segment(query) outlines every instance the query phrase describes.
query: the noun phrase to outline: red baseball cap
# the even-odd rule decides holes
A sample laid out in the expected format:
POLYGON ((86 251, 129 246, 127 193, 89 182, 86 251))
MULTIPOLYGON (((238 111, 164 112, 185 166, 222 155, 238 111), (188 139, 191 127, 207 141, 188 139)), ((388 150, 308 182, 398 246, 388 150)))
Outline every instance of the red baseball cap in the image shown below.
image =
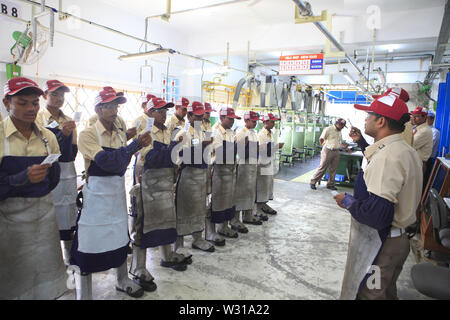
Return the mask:
POLYGON ((244 120, 254 120, 256 121, 261 120, 260 117, 259 113, 257 113, 253 111, 249 111, 244 113, 244 120))
POLYGON ((47 81, 46 81, 43 87, 43 89, 44 93, 48 92, 52 92, 60 88, 64 88, 64 92, 70 92, 70 89, 66 86, 61 81, 57 80, 49 80, 47 81))
POLYGON ((232 118, 240 120, 242 118, 235 114, 234 109, 229 107, 223 107, 220 111, 220 116, 225 116, 229 118, 232 118))
POLYGON ((189 101, 188 99, 183 97, 182 99, 177 101, 175 104, 176 106, 180 106, 185 108, 189 105, 189 101))
POLYGON ((27 88, 33 88, 36 92, 39 95, 43 95, 44 93, 35 82, 27 78, 23 77, 16 77, 18 78, 13 78, 7 81, 4 87, 4 96, 12 96, 27 88))
POLYGON ((395 97, 399 98, 405 102, 408 102, 410 98, 408 92, 405 90, 399 87, 391 87, 393 88, 389 88, 383 95, 372 95, 373 98, 377 99, 383 96, 391 94, 397 96, 395 97))
POLYGON ((336 120, 336 124, 339 124, 337 123, 344 125, 342 126, 347 127, 346 124, 346 120, 341 118, 339 118, 336 120))
POLYGON ((169 108, 173 107, 175 105, 172 103, 168 103, 160 98, 154 97, 147 103, 146 110, 149 111, 154 109, 158 109, 169 108))
POLYGON ((262 118, 262 120, 263 122, 271 120, 276 121, 278 121, 282 119, 280 118, 275 117, 272 113, 268 113, 267 115, 263 115, 262 118))
POLYGON ((214 111, 212 108, 210 103, 206 102, 204 103, 205 111, 205 112, 209 112, 210 113, 214 111))
POLYGON ((191 112, 195 114, 196 115, 202 115, 205 113, 205 109, 202 103, 197 101, 194 101, 191 106, 187 106, 187 112, 191 112))
POLYGON ((99 105, 99 104, 111 102, 117 100, 118 100, 118 104, 121 104, 126 103, 127 99, 123 96, 123 93, 116 93, 116 91, 111 87, 104 87, 99 93, 95 99, 95 106, 99 105))
POLYGON ((421 107, 417 107, 414 111, 411 112, 411 114, 418 115, 428 115, 428 110, 425 108, 421 107))
POLYGON ((354 108, 368 112, 373 112, 392 119, 398 121, 405 114, 409 114, 408 108, 406 104, 402 99, 398 98, 393 95, 387 95, 379 98, 372 102, 370 106, 366 106, 357 104, 354 104, 354 108))
POLYGON ((144 103, 147 104, 152 98, 156 98, 156 96, 151 94, 147 94, 146 96, 142 96, 141 99, 143 105, 144 103))

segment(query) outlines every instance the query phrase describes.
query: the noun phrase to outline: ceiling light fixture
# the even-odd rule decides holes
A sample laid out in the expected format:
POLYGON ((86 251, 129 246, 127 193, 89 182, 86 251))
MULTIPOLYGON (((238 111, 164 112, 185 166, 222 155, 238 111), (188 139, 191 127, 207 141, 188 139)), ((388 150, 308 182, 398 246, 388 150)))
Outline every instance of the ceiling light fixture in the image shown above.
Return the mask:
POLYGON ((170 49, 159 48, 154 50, 146 52, 131 54, 119 56, 119 60, 123 61, 136 60, 142 59, 150 56, 159 54, 168 53, 172 54, 176 52, 175 50, 171 49, 170 49))

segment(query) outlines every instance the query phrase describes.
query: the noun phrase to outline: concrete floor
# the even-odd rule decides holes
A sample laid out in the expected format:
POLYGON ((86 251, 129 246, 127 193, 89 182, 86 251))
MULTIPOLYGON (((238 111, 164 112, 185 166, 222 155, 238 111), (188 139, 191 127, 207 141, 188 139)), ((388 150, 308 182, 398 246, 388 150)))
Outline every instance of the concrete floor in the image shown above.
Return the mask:
MULTIPOLYGON (((240 234, 238 239, 227 239, 226 247, 216 247, 215 253, 207 253, 191 249, 191 238, 187 238, 182 252, 193 254, 193 264, 188 266, 188 270, 179 272, 159 266, 160 254, 157 249, 149 249, 147 255, 147 267, 155 278, 158 288, 155 292, 145 294, 141 299, 192 299, 196 300, 223 299, 239 300, 244 299, 272 299, 276 300, 299 299, 338 299, 345 265, 349 232, 350 214, 336 205, 330 191, 322 184, 317 191, 311 190, 308 184, 275 180, 275 200, 269 204, 279 212, 261 226, 248 226, 249 234, 240 234)), ((93 299, 133 299, 122 293, 116 292, 114 288, 115 278, 113 270, 93 274, 93 299)), ((399 299, 428 299, 414 289, 410 276, 410 269, 415 262, 411 253, 397 282, 399 299)), ((61 299, 75 299, 74 290, 70 290, 61 299)))

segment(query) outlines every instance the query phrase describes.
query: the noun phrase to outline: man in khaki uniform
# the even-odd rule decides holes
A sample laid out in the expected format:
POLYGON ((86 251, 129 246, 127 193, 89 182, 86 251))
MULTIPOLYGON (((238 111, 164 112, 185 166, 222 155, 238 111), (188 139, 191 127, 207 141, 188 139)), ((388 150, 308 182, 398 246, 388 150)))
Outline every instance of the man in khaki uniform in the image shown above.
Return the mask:
POLYGON ((335 178, 336 172, 339 162, 339 149, 341 146, 346 147, 343 143, 341 130, 346 126, 346 122, 343 118, 339 118, 334 125, 326 128, 322 133, 319 139, 320 144, 323 146, 321 154, 321 161, 319 166, 310 182, 311 189, 316 190, 315 184, 321 179, 327 169, 328 169, 329 176, 327 186, 328 189, 333 190, 337 190, 335 186, 335 178))
POLYGON ((52 193, 58 225, 60 232, 60 237, 63 247, 63 257, 66 265, 69 265, 70 254, 76 222, 78 215, 78 210, 76 205, 77 191, 77 177, 74 163, 78 150, 76 124, 71 118, 64 114, 61 109, 64 103, 64 94, 71 91, 61 82, 57 80, 48 80, 44 86, 44 97, 47 102, 47 106, 39 112, 35 122, 40 125, 47 128, 56 135, 62 156, 58 159, 61 167, 61 178, 59 183, 52 193))
POLYGON ((280 143, 277 145, 278 149, 275 149, 274 139, 272 130, 274 127, 275 121, 279 121, 282 119, 275 117, 271 112, 263 116, 262 120, 264 124, 264 128, 258 132, 258 141, 260 150, 259 155, 259 161, 257 171, 256 209, 256 215, 263 221, 267 221, 268 217, 265 213, 274 215, 278 212, 267 204, 268 201, 273 200, 273 185, 274 181, 273 177, 274 173, 274 160, 276 152, 283 147, 284 143, 280 143))
POLYGON ((364 155, 368 161, 367 165, 363 168, 364 174, 358 176, 355 182, 354 196, 347 194, 339 194, 334 197, 339 206, 348 210, 352 216, 348 255, 340 299, 398 299, 397 295, 396 282, 409 252, 410 244, 404 229, 415 221, 415 211, 420 200, 422 183, 421 162, 418 155, 401 137, 401 133, 404 129, 404 125, 409 119, 408 109, 405 102, 391 95, 387 95, 376 100, 369 106, 355 105, 356 109, 364 110, 368 112, 365 124, 365 133, 375 139, 375 143, 365 149, 364 155))
POLYGON ((189 100, 185 98, 182 98, 181 101, 177 101, 175 104, 175 108, 176 108, 174 113, 165 123, 165 125, 169 131, 172 135, 172 139, 173 139, 176 133, 174 135, 173 133, 177 127, 184 129, 185 125, 185 119, 187 112, 187 107, 189 104, 189 100))
POLYGON ((214 111, 211 106, 208 102, 205 102, 204 104, 205 110, 205 114, 204 112, 202 127, 204 132, 211 131, 212 131, 212 127, 211 125, 210 118, 211 112, 213 112, 214 111))
POLYGON ((248 230, 243 223, 258 225, 263 224, 257 217, 253 215, 253 210, 256 200, 257 170, 258 148, 258 136, 254 130, 260 117, 258 113, 250 111, 244 114, 245 126, 240 130, 236 136, 236 140, 238 145, 238 154, 239 158, 237 171, 236 194, 236 211, 235 216, 231 222, 232 229, 242 233, 247 233, 248 230), (242 220, 239 216, 242 210, 242 220))
POLYGON ((212 160, 213 165, 212 182, 211 218, 207 217, 206 230, 206 239, 217 245, 223 245, 224 239, 216 236, 214 224, 218 224, 218 233, 225 237, 234 238, 238 238, 238 233, 230 228, 229 221, 235 217, 235 201, 236 169, 235 163, 236 155, 236 150, 235 135, 233 130, 231 130, 235 119, 242 119, 234 114, 234 109, 225 107, 220 110, 220 120, 213 128, 213 135, 214 139, 212 145, 213 152, 214 152, 212 160))
POLYGON ((411 121, 414 126, 413 134, 414 136, 413 147, 417 152, 423 163, 424 171, 425 169, 425 165, 431 155, 433 147, 433 136, 432 131, 426 121, 427 119, 428 110, 421 107, 417 107, 411 114, 411 121))

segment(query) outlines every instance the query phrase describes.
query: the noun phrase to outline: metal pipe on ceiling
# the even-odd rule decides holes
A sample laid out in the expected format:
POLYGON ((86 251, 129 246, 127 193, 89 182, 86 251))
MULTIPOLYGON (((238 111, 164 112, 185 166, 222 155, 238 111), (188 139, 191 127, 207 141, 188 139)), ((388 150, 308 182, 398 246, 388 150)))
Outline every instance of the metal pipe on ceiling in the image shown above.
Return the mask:
MULTIPOLYGON (((345 57, 349 62, 361 75, 369 84, 370 82, 369 80, 353 59, 345 50, 345 49, 334 37, 321 22, 313 22, 314 24, 338 50, 345 52, 345 57)), ((313 12, 309 9, 307 7, 301 0, 293 0, 293 1, 297 6, 297 7, 303 11, 309 11, 309 15, 313 15, 313 12)), ((370 85, 373 91, 375 91, 375 89, 371 83, 370 85)))
MULTIPOLYGON (((171 12, 170 11, 170 15, 178 14, 188 12, 204 9, 220 6, 250 1, 251 0, 232 0, 234 1, 230 1, 222 2, 210 5, 200 7, 187 9, 171 12)), ((146 17, 147 21, 149 19, 156 18, 160 17, 167 16, 167 13, 162 14, 154 15, 146 17)))
MULTIPOLYGON (((49 9, 54 11, 55 13, 59 13, 72 18, 79 20, 83 22, 99 28, 104 29, 110 32, 139 41, 145 44, 151 45, 159 48, 163 48, 162 45, 145 40, 122 32, 100 24, 73 15, 65 12, 60 11, 52 7, 46 5, 45 7, 49 9)), ((207 62, 208 63, 221 66, 225 65, 218 63, 199 57, 177 51, 175 52, 178 54, 187 57, 207 62)), ((36 2, 31 0, 17 0, 23 2, 30 4, 34 6, 41 6, 41 3, 36 2)), ((232 67, 228 66, 228 68, 237 71, 247 73, 247 71, 232 67)), ((146 18, 146 24, 148 21, 146 18)), ((240 0, 243 1, 245 0, 240 0)))
MULTIPOLYGON (((441 63, 446 47, 446 46, 441 44, 447 44, 450 36, 450 1, 447 0, 444 13, 439 35, 436 46, 434 57, 431 65, 437 65, 441 63)), ((439 71, 434 70, 430 69, 425 78, 424 83, 427 84, 432 82, 439 71)))

